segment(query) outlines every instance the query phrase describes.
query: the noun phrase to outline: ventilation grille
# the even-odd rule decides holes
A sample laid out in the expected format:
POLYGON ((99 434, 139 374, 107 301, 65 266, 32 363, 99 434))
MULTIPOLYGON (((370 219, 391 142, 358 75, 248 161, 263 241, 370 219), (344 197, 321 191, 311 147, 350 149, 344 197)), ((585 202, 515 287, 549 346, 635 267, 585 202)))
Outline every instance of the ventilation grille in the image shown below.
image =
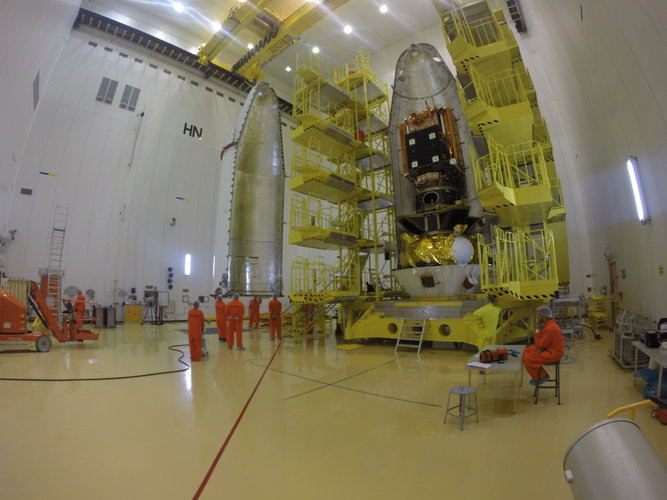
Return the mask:
POLYGON ((134 111, 136 108, 136 106, 140 92, 140 89, 133 87, 127 84, 124 89, 123 93, 119 107, 122 109, 126 109, 129 111, 134 111))
POLYGON ((98 90, 96 101, 105 103, 106 104, 112 104, 114 98, 118 83, 118 81, 103 77, 102 81, 98 90))

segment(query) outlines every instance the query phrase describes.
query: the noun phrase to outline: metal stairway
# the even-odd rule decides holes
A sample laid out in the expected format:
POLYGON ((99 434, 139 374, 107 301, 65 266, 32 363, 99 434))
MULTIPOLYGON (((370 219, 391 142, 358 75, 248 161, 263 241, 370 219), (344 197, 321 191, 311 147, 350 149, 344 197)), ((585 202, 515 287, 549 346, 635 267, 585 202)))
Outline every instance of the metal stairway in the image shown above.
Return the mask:
POLYGON ((423 341, 424 332, 427 319, 403 319, 401 325, 395 349, 395 352, 398 352, 399 347, 414 349, 417 349, 417 354, 420 354, 423 341))
MULTIPOLYGON (((291 328, 282 337, 300 337, 307 333, 313 334, 316 326, 320 327, 320 333, 325 333, 325 328, 324 324, 329 318, 329 313, 336 307, 336 303, 319 303, 312 302, 312 311, 308 312, 305 309, 306 304, 297 304, 298 307, 293 307, 291 328)), ((293 306, 289 306, 285 312, 288 312, 293 306)))
POLYGON ((49 248, 49 257, 47 269, 47 287, 46 294, 48 307, 55 318, 60 322, 61 282, 62 273, 61 268, 62 258, 69 207, 56 206, 53 221, 52 233, 49 248))

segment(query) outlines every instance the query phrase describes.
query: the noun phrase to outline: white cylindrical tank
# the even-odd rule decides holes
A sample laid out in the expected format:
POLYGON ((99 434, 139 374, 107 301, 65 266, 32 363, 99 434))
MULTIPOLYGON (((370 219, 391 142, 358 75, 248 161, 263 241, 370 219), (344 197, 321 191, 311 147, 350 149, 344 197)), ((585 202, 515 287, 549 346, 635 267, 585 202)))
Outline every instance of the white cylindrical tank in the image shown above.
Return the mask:
POLYGON ((629 499, 660 500, 667 498, 667 469, 635 423, 629 419, 608 419, 598 423, 588 429, 575 439, 566 452, 564 462, 565 477, 570 484, 575 498, 579 500, 599 499, 604 500, 625 500, 629 499))

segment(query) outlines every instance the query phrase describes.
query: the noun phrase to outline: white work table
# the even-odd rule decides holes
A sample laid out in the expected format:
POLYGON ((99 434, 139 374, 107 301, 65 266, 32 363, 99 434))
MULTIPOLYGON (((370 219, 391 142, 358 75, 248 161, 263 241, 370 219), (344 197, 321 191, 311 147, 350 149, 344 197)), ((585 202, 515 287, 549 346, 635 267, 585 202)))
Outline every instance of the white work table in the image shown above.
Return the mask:
MULTIPOLYGON (((650 348, 640 341, 633 341, 632 344, 635 348, 634 365, 634 371, 637 372, 638 356, 638 350, 644 353, 660 367, 657 392, 656 396, 660 399, 662 380, 662 368, 667 367, 667 350, 659 348, 650 348)), ((636 382, 636 380, 632 383, 636 382)))
MULTIPOLYGON (((468 385, 471 385, 471 381, 472 371, 479 370, 484 371, 484 383, 486 383, 486 370, 498 372, 514 372, 515 376, 514 397, 514 411, 516 414, 519 389, 523 382, 523 369, 522 359, 525 346, 521 345, 488 345, 481 348, 480 351, 485 350, 493 350, 499 348, 511 349, 520 352, 516 357, 510 355, 507 360, 502 363, 493 362, 489 368, 485 369, 473 366, 465 365, 468 372, 468 385)), ((477 353, 470 361, 479 362, 479 353, 477 353)))

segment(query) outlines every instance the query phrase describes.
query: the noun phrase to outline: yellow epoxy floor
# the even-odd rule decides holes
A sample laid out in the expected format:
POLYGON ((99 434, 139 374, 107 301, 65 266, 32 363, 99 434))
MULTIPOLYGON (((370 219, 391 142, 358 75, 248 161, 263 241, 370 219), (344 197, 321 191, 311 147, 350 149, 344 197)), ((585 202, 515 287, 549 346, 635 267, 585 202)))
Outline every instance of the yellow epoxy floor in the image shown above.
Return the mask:
MULTIPOLYGON (((8 499, 184 499, 194 497, 230 433, 234 431, 202 491, 203 499, 363 499, 450 498, 567 499, 573 496, 563 476, 564 453, 576 437, 615 408, 641 400, 642 381, 633 386, 632 371, 622 370, 609 355, 613 334, 603 331, 603 339, 570 340, 567 364, 562 364, 562 405, 558 406, 550 390, 536 407, 525 375, 516 415, 512 410, 513 377, 509 373, 489 375, 486 386, 476 373, 472 382, 478 391, 480 422, 468 419, 463 432, 454 417, 443 423, 444 408, 450 387, 468 384, 464 364, 472 352, 451 350, 401 351, 397 357, 391 344, 375 344, 352 350, 338 350, 335 335, 319 335, 299 341, 285 340, 259 385, 260 378, 280 343, 270 343, 267 329, 244 330, 245 351, 230 350, 213 335, 206 335, 210 356, 185 371, 137 378, 91 381, 0 381, 2 452, 0 472, 0 497, 8 499), (255 395, 241 414, 256 386, 255 395)), ((124 377, 185 368, 169 345, 188 343, 184 322, 161 325, 127 325, 103 331, 98 342, 54 344, 50 353, 0 352, 0 378, 69 379, 124 377)), ((640 408, 635 421, 663 461, 667 464, 667 428, 651 418, 649 408, 640 408)), ((189 348, 181 347, 185 360, 189 364, 189 348)))

